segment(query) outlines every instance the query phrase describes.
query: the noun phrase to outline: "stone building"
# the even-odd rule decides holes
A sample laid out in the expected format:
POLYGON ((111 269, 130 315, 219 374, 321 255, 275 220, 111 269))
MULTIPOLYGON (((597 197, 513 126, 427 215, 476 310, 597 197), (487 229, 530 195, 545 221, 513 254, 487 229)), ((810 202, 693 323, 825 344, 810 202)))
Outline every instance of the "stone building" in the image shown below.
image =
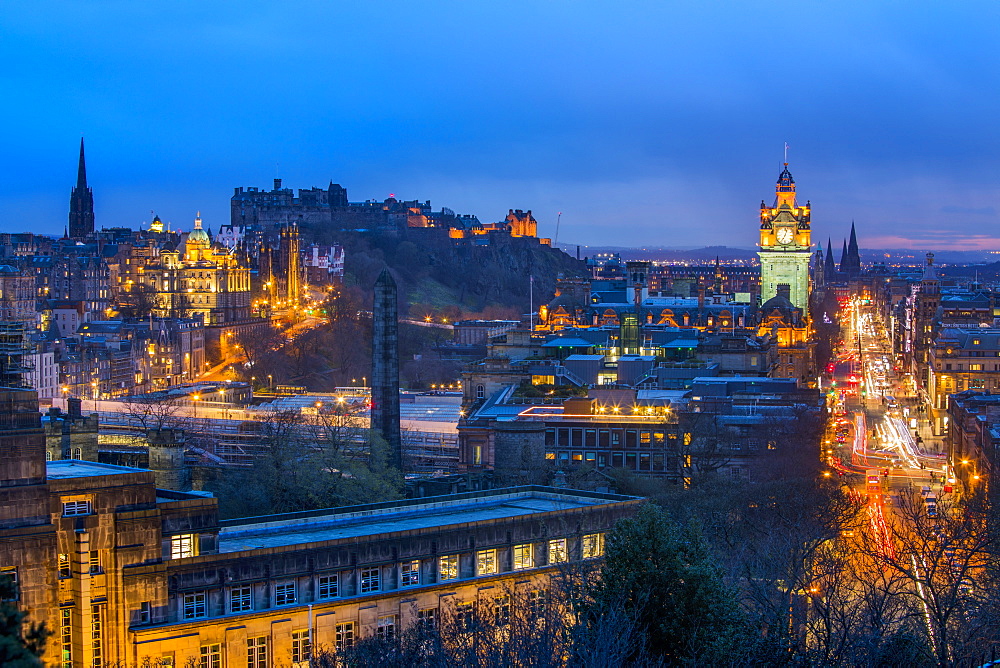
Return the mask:
POLYGON ((562 562, 601 557, 604 533, 619 519, 634 513, 640 498, 543 487, 522 487, 249 519, 219 521, 216 500, 203 494, 157 489, 152 471, 75 460, 45 461, 45 439, 33 391, 7 389, 0 392, 0 445, 6 455, 0 463, 0 570, 12 574, 21 588, 18 604, 32 622, 45 622, 53 632, 43 659, 46 665, 82 666, 158 664, 180 666, 296 665, 308 659, 308 647, 342 648, 357 639, 443 618, 462 605, 511 605, 510 594, 522 594, 538 604, 562 562))

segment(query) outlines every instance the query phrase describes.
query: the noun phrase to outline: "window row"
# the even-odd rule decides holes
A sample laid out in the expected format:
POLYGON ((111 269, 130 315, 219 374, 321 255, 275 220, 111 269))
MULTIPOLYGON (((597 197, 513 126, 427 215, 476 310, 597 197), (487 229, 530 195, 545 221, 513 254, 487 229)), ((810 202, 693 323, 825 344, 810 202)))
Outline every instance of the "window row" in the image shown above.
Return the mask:
MULTIPOLYGON (((514 571, 567 562, 570 557, 568 538, 555 538, 542 543, 526 543, 515 545, 508 551, 495 548, 479 550, 472 553, 443 555, 434 559, 404 561, 395 567, 370 566, 353 571, 320 575, 314 578, 276 581, 269 591, 266 583, 241 584, 214 591, 195 591, 182 594, 179 601, 179 618, 192 619, 328 600, 346 596, 360 595, 469 577, 494 575, 506 571, 514 571), (509 568, 501 569, 502 557, 509 553, 509 568), (398 585, 388 581, 397 578, 398 585)), ((604 533, 585 534, 580 540, 579 554, 581 559, 595 559, 604 555, 604 533)), ((143 603, 138 618, 139 623, 150 623, 149 606, 143 603)))
MULTIPOLYGON (((512 597, 505 592, 478 606, 471 602, 458 602, 451 614, 456 628, 461 631, 473 630, 479 615, 486 615, 485 620, 498 626, 510 625, 512 617, 512 597)), ((270 668, 274 659, 279 659, 269 636, 249 636, 246 641, 247 668, 270 668)), ((292 665, 307 664, 312 657, 313 638, 307 628, 291 632, 291 644, 287 651, 292 665)), ((351 647, 362 637, 358 623, 353 621, 343 621, 334 626, 332 649, 341 652, 351 647)), ((385 614, 377 617, 374 626, 369 628, 370 634, 382 639, 394 639, 401 631, 400 614, 385 614)), ((540 619, 545 616, 549 598, 546 589, 533 589, 528 592, 523 602, 524 610, 530 618, 540 619)), ((224 646, 220 642, 200 645, 200 668, 224 668, 224 646)), ((433 607, 417 609, 414 623, 423 630, 433 631, 441 622, 441 610, 433 607)))
POLYGON ((678 437, 677 429, 659 430, 616 429, 580 428, 548 428, 546 432, 545 442, 546 446, 581 447, 623 448, 662 447, 666 442, 675 441, 678 437))
POLYGON ((635 452, 555 451, 547 451, 545 455, 546 459, 552 461, 558 461, 560 465, 568 465, 572 463, 589 465, 598 468, 610 467, 641 471, 678 472, 679 458, 676 452, 663 453, 635 452))

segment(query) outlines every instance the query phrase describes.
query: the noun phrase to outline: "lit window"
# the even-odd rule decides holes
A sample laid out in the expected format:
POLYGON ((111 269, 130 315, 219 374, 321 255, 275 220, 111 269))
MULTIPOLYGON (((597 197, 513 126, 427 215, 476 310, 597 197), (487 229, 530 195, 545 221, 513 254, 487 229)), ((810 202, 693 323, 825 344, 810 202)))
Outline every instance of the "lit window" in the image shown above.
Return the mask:
POLYGON ((294 604, 296 601, 296 583, 294 581, 290 582, 279 583, 275 585, 275 605, 281 606, 294 604))
POLYGON ((230 590, 230 611, 234 613, 252 610, 252 590, 250 586, 244 586, 240 587, 235 587, 230 590))
POLYGON ((604 533, 591 534, 584 535, 582 541, 582 557, 585 559, 602 557, 604 554, 604 533))
POLYGON ((185 619, 190 619, 199 618, 207 616, 207 598, 205 592, 195 592, 197 593, 185 594, 183 597, 183 615, 185 619))
POLYGON ((63 503, 63 516, 69 517, 70 516, 86 515, 91 513, 91 504, 89 500, 80 500, 76 501, 68 501, 63 503))
POLYGON ((566 539, 564 538, 550 540, 548 544, 548 562, 551 564, 566 562, 567 558, 566 539))
POLYGON ((459 576, 459 572, 458 555, 447 555, 439 557, 439 579, 442 580, 457 579, 459 576))
POLYGON ((335 628, 335 647, 336 651, 341 652, 353 646, 355 638, 355 624, 352 622, 344 622, 346 623, 337 624, 335 628))
POLYGON ((296 664, 309 662, 311 653, 311 642, 308 630, 300 630, 292 632, 292 662, 296 664))
POLYGON ((170 537, 171 545, 171 558, 175 559, 196 556, 195 543, 195 538, 194 534, 179 534, 170 537))
POLYGON ((366 593, 378 591, 380 588, 380 569, 376 567, 377 568, 367 568, 361 570, 361 582, 360 589, 361 593, 366 593))
POLYGON ((200 668, 222 668, 222 656, 220 644, 214 644, 201 646, 200 651, 200 668))
POLYGON ((533 553, 532 544, 528 543, 514 546, 513 551, 513 570, 525 569, 534 567, 533 553))
POLYGON ((268 668, 269 662, 269 656, 268 637, 262 636, 263 637, 247 638, 247 654, 248 660, 247 664, 248 668, 268 668))
POLYGON ((71 572, 69 555, 61 552, 58 556, 58 578, 63 579, 71 577, 71 572))
POLYGON ((327 575, 318 577, 318 599, 330 599, 338 596, 338 588, 339 580, 338 575, 327 575))
POLYGON ((388 615, 378 617, 377 622, 376 634, 378 638, 390 640, 396 637, 398 622, 398 615, 388 615))
POLYGON ((497 573, 497 553, 496 549, 488 549, 486 550, 481 550, 477 552, 477 575, 488 575, 497 573))
POLYGON ((417 559, 411 561, 403 562, 401 565, 401 586, 411 586, 419 584, 419 571, 420 563, 417 559))

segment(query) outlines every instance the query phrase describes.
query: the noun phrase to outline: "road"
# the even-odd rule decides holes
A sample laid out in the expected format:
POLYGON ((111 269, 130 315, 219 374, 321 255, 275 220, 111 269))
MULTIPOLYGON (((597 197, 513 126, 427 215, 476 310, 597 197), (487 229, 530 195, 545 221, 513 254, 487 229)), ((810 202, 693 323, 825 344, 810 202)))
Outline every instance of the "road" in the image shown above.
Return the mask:
POLYGON ((918 489, 929 486, 944 494, 947 470, 945 457, 934 448, 926 446, 916 435, 926 414, 917 410, 917 399, 910 395, 896 369, 885 329, 871 307, 854 300, 845 307, 841 344, 832 377, 826 381, 833 389, 836 399, 833 403, 840 412, 827 437, 828 451, 835 466, 843 472, 863 473, 867 470, 878 469, 883 472, 883 490, 918 489))

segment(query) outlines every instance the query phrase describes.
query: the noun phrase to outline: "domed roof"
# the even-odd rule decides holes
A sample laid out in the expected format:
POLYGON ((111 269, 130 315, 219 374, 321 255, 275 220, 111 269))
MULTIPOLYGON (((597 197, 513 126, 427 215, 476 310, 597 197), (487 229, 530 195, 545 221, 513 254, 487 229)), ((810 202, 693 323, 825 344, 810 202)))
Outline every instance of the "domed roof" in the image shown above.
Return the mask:
POLYGON ((201 243, 206 245, 210 245, 211 241, 210 237, 204 229, 202 229, 202 220, 200 217, 200 213, 199 211, 194 223, 194 229, 189 234, 187 238, 188 243, 201 243))
POLYGON ((763 303, 761 309, 767 311, 777 309, 786 309, 790 310, 796 308, 792 302, 786 297, 779 294, 763 303))

